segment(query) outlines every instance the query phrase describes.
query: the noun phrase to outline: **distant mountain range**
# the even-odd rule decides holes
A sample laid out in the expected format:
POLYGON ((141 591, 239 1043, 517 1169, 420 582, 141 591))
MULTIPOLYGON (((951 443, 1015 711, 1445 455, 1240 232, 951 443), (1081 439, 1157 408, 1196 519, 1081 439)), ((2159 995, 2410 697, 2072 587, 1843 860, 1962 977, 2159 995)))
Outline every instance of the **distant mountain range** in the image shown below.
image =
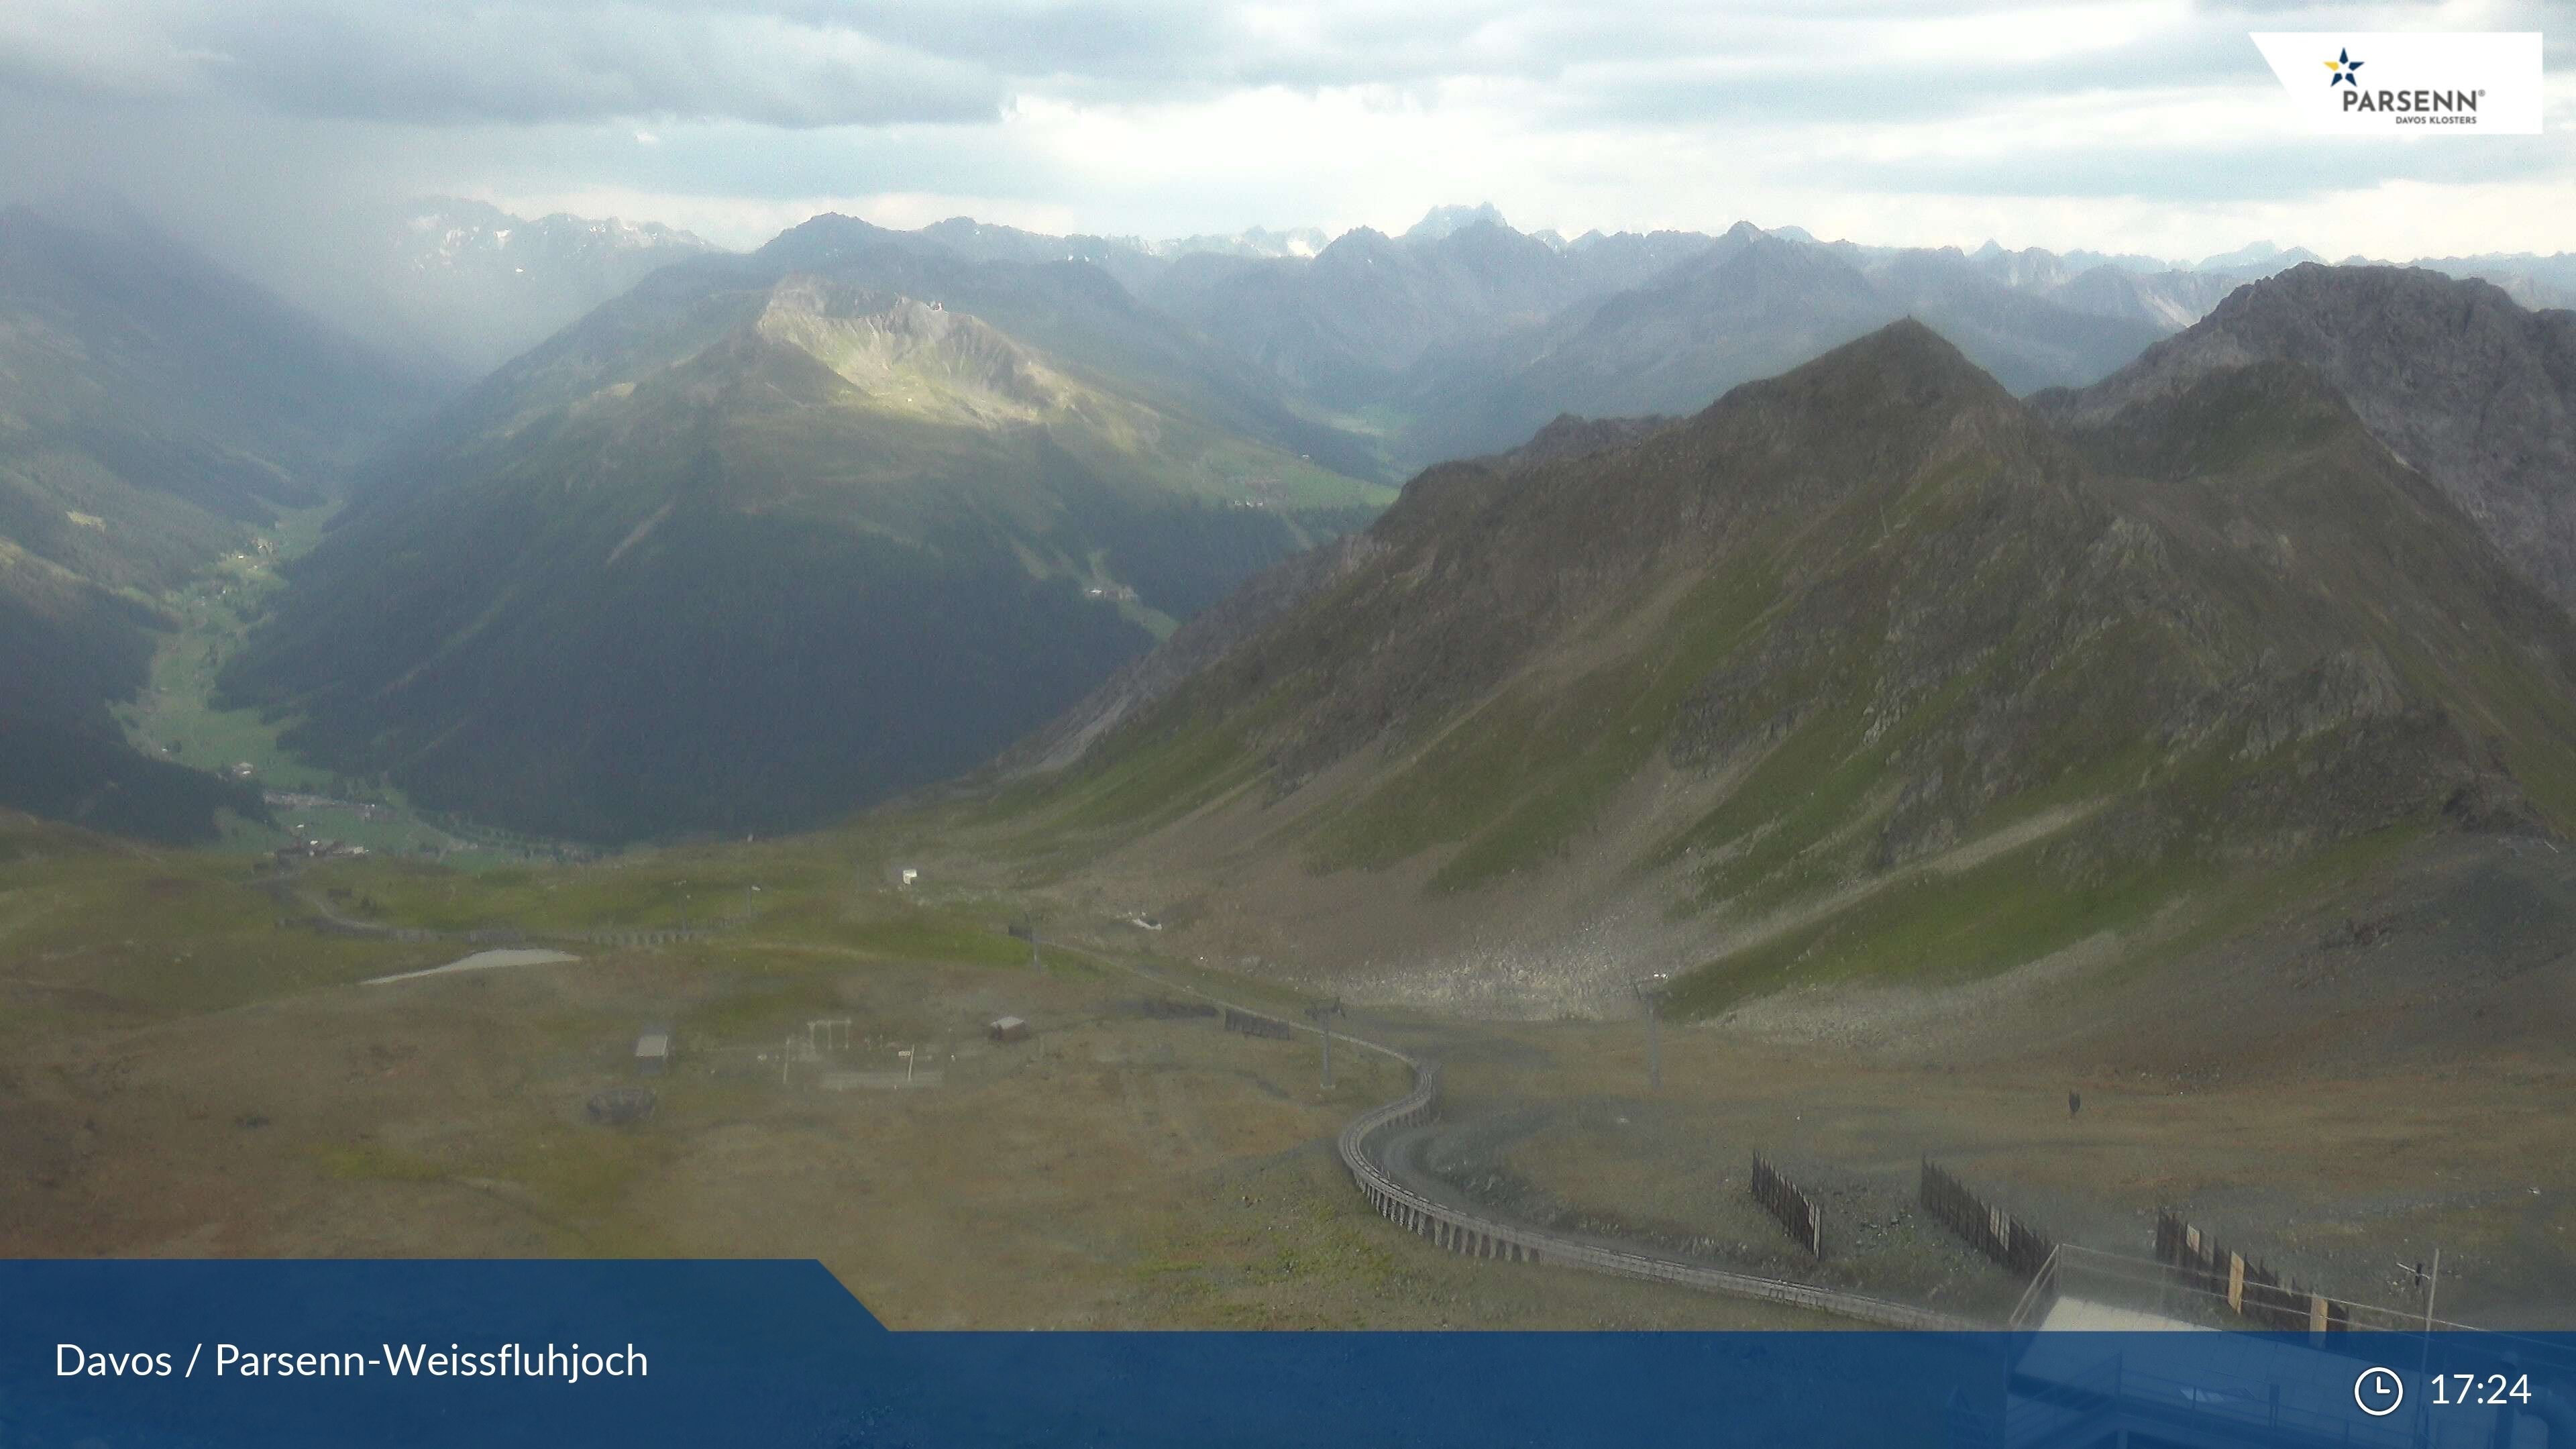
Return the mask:
MULTIPOLYGON (((352 219, 358 239, 308 281, 414 363, 397 365, 159 240, 96 247, 12 220, 30 261, 15 270, 26 448, 5 530, 20 602, 0 641, 80 700, 93 741, 102 704, 134 689, 150 636, 139 610, 287 503, 351 500, 224 680, 228 698, 292 720, 295 747, 353 775, 389 774, 427 802, 546 832, 604 840, 804 824, 978 764, 1283 556, 1364 526, 1398 480, 1444 460, 1490 456, 1512 478, 1637 426, 1550 419, 1696 415, 1717 396, 1914 317, 1991 379, 2077 432, 2209 373, 2263 359, 2311 361, 2379 438, 2434 482, 2519 567, 2564 601, 2576 571, 2564 488, 2564 324, 2482 284, 2321 264, 2265 242, 2182 266, 2139 255, 1875 247, 1742 223, 1723 233, 1522 234, 1490 206, 1436 208, 1402 235, 1260 230, 1167 242, 1045 234, 958 218, 909 231, 820 216, 744 256, 672 230, 437 201, 352 219), (428 418, 427 399, 513 348, 512 357, 428 418), (2459 422, 2480 392, 2512 399, 2513 419, 2459 422)), ((2557 285, 2559 259, 2469 258, 2533 295, 2557 285)))
POLYGON ((2417 327, 2495 294, 2475 282, 2305 265, 2265 282, 2093 389, 2022 402, 1922 323, 1895 322, 1670 425, 1639 431, 1558 422, 1528 453, 1432 467, 1369 532, 1271 575, 1011 756, 986 818, 1119 891, 1150 883, 1189 950, 1286 956, 1352 990, 1448 1007, 1537 1014, 1608 1009, 1640 961, 1672 963, 1689 1011, 1804 984, 1955 981, 2011 968, 2096 936, 2146 942, 2177 902, 2211 903, 2310 862, 2405 849, 2427 833, 2576 827, 2576 627, 2456 500, 2521 476, 2427 477, 2391 444, 2409 428, 2427 459, 2511 413, 2506 449, 2568 436, 2555 404, 2514 377, 2484 344, 2532 333, 2502 312, 2441 365, 2462 381, 2393 396, 2337 384, 2418 345, 2417 327), (2313 367, 2269 355, 2265 318, 2343 329, 2343 356, 2313 367))
MULTIPOLYGON (((1505 448, 1560 411, 1607 415, 1690 412, 1737 383, 1774 374, 1901 316, 1927 321, 2015 391, 2101 377, 2169 330, 2150 317, 2077 311, 2035 277, 2019 288, 1956 252, 1903 251, 1880 253, 1794 240, 1741 225, 1631 289, 1564 308, 1541 322, 1427 359, 1403 383, 1416 417, 1404 436, 1407 455, 1427 461, 1505 448)), ((2140 285, 2138 274, 2118 273, 2123 282, 2140 285)))
MULTIPOLYGON (((1492 204, 1436 206, 1398 238, 1360 229, 1336 238, 1313 226, 1151 240, 1132 236, 1055 236, 957 217, 912 231, 879 230, 882 238, 979 260, 1090 262, 1149 300, 1337 407, 1362 409, 1407 386, 1401 374, 1425 348, 1542 325, 1563 309, 1656 282, 1662 273, 1718 244, 1720 237, 1688 231, 1521 235, 1492 204), (1462 251, 1442 245, 1476 227, 1490 227, 1565 258, 1554 271, 1535 264, 1509 243, 1462 251), (1413 258, 1400 276, 1365 282, 1392 258, 1413 258), (1381 319, 1371 309, 1391 300, 1399 315, 1381 319)), ((378 347, 469 377, 489 371, 669 263, 718 250, 698 236, 659 224, 554 214, 530 219, 469 198, 432 198, 352 212, 314 254, 270 275, 271 284, 378 347)), ((2146 323, 2167 333, 2192 323, 2234 286, 2321 257, 2264 241, 2194 261, 2085 251, 2007 250, 1991 240, 1972 252, 1823 242, 1793 225, 1765 232, 1791 243, 1822 245, 1870 276, 1909 271, 1905 257, 1968 261, 1991 282, 2083 314, 2146 323)), ((2495 282, 2529 307, 2576 302, 2576 258, 2497 255, 2428 260, 2418 264, 2495 282)), ((2014 387, 2024 378, 2013 359, 1967 349, 2014 387)), ((2078 369, 2045 378, 2054 384, 2092 381, 2078 369)), ((1398 467, 1432 461, 1405 455, 1398 467)))
MULTIPOLYGON (((2261 242, 2192 263, 2075 251, 1882 247, 1819 241, 1796 226, 1767 231, 1742 222, 1719 236, 1683 232, 1524 236, 1489 205, 1436 207, 1399 238, 1359 228, 1306 257, 1213 248, 1108 264, 1140 296, 1383 440, 1389 468, 1399 473, 1449 457, 1507 447, 1560 410, 1599 415, 1692 410, 1739 382, 1769 374, 1902 315, 1924 319, 2014 391, 2095 381, 2156 339, 2191 325, 2242 284, 2318 259, 2313 252, 2261 242)), ((2524 278, 2521 295, 2546 300, 2556 284, 2549 259, 2472 259, 2468 264, 2524 278)))
POLYGON ((0 804, 171 839, 209 836, 217 805, 256 811, 256 799, 209 776, 128 752, 108 708, 140 689, 160 631, 170 627, 169 596, 221 555, 243 549, 285 509, 329 502, 361 455, 427 406, 430 384, 156 233, 138 218, 110 210, 64 220, 19 205, 0 217, 0 525, 0 804))
POLYGON ((1463 348, 1541 322, 1590 291, 1615 285, 1592 274, 1613 256, 1609 247, 1567 253, 1482 218, 1454 228, 1427 223, 1400 241, 1368 228, 1348 232, 1311 258, 1247 259, 1206 252, 1182 257, 1143 287, 1143 298, 1281 381, 1333 408, 1350 412, 1405 405, 1406 373, 1437 348, 1463 348))
POLYGON ((1195 253, 1211 253, 1250 257, 1313 257, 1331 240, 1320 228, 1300 227, 1277 231, 1256 227, 1230 235, 1209 234, 1168 240, 1147 246, 1146 250, 1157 257, 1174 258, 1195 253))

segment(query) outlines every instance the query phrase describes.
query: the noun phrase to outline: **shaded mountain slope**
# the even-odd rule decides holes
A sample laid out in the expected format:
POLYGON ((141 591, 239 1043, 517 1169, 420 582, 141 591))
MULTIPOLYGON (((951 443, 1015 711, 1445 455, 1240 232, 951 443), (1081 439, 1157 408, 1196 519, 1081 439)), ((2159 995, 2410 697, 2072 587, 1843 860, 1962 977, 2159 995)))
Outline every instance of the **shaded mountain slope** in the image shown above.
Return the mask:
POLYGON ((423 406, 419 382, 256 289, 147 231, 99 232, 56 224, 23 207, 0 214, 0 367, 10 386, 0 405, 0 515, 19 546, 116 587, 163 588, 282 507, 305 507, 327 500, 357 457, 423 406))
POLYGON ((2201 319, 2243 281, 2224 274, 2173 271, 2143 273, 2107 263, 2076 274, 2046 288, 2045 297, 2073 310, 2142 322, 2167 331, 2180 330, 2201 319))
POLYGON ((1211 950, 1250 951, 1371 992, 1505 1011, 1602 1010, 1642 970, 1692 967, 1682 998, 1697 1010, 1805 982, 1957 979, 2008 968, 2096 936, 2143 941, 2253 881, 2441 830, 2556 830, 2576 819, 2576 629, 2512 571, 2450 502, 2373 442, 2331 386, 2294 366, 2239 367, 2084 430, 2057 432, 1923 325, 1900 322, 1629 445, 1532 467, 1449 464, 1419 476, 1335 580, 1098 740, 1062 775, 1007 787, 986 818, 1029 850, 1065 849, 1105 891, 1155 882, 1211 950))
POLYGON ((1171 627, 1270 563, 1371 516, 1384 492, 1295 455, 1308 430, 1197 344, 1082 264, 973 263, 884 244, 833 218, 783 238, 778 255, 683 262, 504 369, 379 463, 370 493, 290 575, 293 587, 224 676, 228 696, 296 719, 288 743, 351 774, 388 774, 425 802, 553 834, 605 840, 807 825, 972 765, 1061 709, 1171 627))
POLYGON ((355 457, 425 404, 424 383, 143 227, 109 218, 106 230, 64 224, 19 206, 0 217, 0 804, 171 838, 207 836, 216 805, 256 810, 256 796, 127 750, 108 708, 142 687, 158 631, 170 626, 164 596, 218 556, 243 548, 285 508, 313 507, 336 495, 355 457))
MULTIPOLYGON (((1184 685, 1299 606, 1341 582, 1382 550, 1374 533, 1360 531, 1293 556, 1261 572, 1218 603, 1193 618, 1164 643, 1126 666, 1076 706, 1003 754, 983 778, 1010 780, 1062 769, 1077 762, 1099 737, 1184 685)), ((1661 417, 1588 419, 1563 414, 1519 448, 1485 461, 1509 474, 1632 444, 1674 423, 1661 417)))

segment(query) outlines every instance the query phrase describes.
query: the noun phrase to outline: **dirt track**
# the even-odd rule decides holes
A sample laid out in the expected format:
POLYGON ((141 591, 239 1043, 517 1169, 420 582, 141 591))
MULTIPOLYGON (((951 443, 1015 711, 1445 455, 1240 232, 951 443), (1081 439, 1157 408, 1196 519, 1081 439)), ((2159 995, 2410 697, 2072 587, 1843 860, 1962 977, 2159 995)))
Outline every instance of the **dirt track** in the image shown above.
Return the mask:
POLYGON ((1351 1025, 1440 1053, 1449 1064, 1443 1118, 1392 1143, 1391 1162, 1417 1190, 1512 1220, 1770 1275, 1797 1277, 1969 1313, 2007 1309, 2021 1288, 1914 1209, 1918 1162, 1927 1155, 2066 1241, 2128 1254, 2148 1253, 2155 1210, 2166 1207, 2322 1292, 2399 1309, 2421 1302, 2406 1266, 2443 1250, 2443 1316, 2496 1327, 2576 1327, 2576 1128, 2563 1109, 2576 1095, 2576 862, 2532 842, 2465 839, 2442 844, 2378 885, 2372 910, 2294 908, 2149 974, 2123 971, 2110 953, 2078 951, 1964 990, 1854 992, 1765 1000, 1725 1021, 1665 1029, 1665 1091, 1648 1095, 1641 1022, 1434 1021, 1388 1008, 1351 1025), (1825 1204, 1826 1261, 1812 1262, 1748 1198, 1749 1157, 1759 1148, 1825 1204))

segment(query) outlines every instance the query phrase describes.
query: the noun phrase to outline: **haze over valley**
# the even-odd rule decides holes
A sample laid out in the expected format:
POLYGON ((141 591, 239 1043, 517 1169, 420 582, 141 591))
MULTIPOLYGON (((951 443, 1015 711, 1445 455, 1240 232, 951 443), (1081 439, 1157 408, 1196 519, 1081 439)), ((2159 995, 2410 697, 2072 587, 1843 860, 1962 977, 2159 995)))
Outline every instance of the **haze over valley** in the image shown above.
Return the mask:
MULTIPOLYGON (((2314 259, 2267 243, 2187 263, 2116 255, 1823 244, 1797 228, 1577 236, 1523 234, 1491 206, 1435 208, 1401 236, 1311 230, 1152 242, 1053 237, 961 219, 911 232, 821 216, 749 254, 729 253, 669 227, 512 216, 479 203, 429 202, 360 216, 370 238, 274 317, 197 318, 198 345, 301 348, 280 370, 374 389, 356 408, 318 396, 295 404, 330 432, 270 465, 283 480, 229 486, 234 534, 198 536, 171 574, 168 543, 131 537, 110 497, 30 503, 13 545, 30 559, 65 566, 79 554, 163 551, 147 592, 167 593, 288 509, 332 506, 327 535, 310 557, 274 560, 291 585, 258 592, 237 636, 190 644, 205 651, 203 702, 240 720, 254 712, 283 738, 290 759, 332 781, 378 781, 426 806, 538 838, 601 842, 806 825, 970 769, 1072 702, 1180 622, 1289 553, 1362 526, 1414 470, 1516 447, 1558 416, 1679 416, 1903 316, 1918 317, 2011 391, 2092 384, 2208 313, 2232 290, 2314 259), (757 619, 867 619, 867 627, 787 632, 757 619), (523 351, 459 391, 458 381, 524 341, 523 351)), ((90 261, 93 287, 192 266, 204 279, 224 276, 128 208, 99 200, 12 214, 25 245, 125 236, 90 261)), ((225 419, 201 423, 206 377, 176 375, 125 413, 201 458, 244 456, 225 419)), ((127 663, 79 691, 96 740, 99 710, 145 688, 132 624, 120 634, 127 663)), ((2445 264, 2504 277, 2525 296, 2551 295, 2558 272, 2544 259, 2491 257, 2445 264)), ((2511 544, 2559 588, 2562 523, 2525 527, 2511 544)), ((46 796, 56 811, 99 807, 100 760, 46 796)), ((170 827, 204 835, 213 829, 207 784, 170 827)), ((87 345, 104 318, 53 320, 60 345, 87 345)), ((2554 505, 2529 484, 2506 506, 2516 518, 2554 505)), ((55 631, 108 628, 47 605, 55 631)))

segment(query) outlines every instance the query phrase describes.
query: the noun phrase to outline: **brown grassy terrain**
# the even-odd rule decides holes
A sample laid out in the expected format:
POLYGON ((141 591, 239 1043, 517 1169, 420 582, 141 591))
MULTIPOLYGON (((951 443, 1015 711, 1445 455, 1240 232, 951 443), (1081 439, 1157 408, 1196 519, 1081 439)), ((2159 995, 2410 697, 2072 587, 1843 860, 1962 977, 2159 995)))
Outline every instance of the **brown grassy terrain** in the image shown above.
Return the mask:
MULTIPOLYGON (((1191 963, 1191 931, 1141 932, 1063 886, 1032 892, 882 837, 839 836, 478 876, 372 863, 331 864, 293 885, 358 910, 455 926, 544 916, 578 927, 705 918, 699 896, 760 904, 707 940, 649 950, 574 949, 582 961, 365 986, 366 978, 450 961, 469 947, 328 938, 278 923, 282 907, 237 858, 137 851, 18 824, 0 846, 0 1255, 818 1256, 889 1322, 906 1327, 1747 1327, 1813 1320, 1655 1286, 1451 1257, 1369 1214, 1331 1155, 1331 1135, 1354 1113, 1403 1089, 1396 1065, 1345 1046, 1331 1093, 1318 1088, 1313 1038, 1268 1042, 1141 1010, 1196 986, 1290 1017, 1308 1000, 1282 981, 1191 963), (584 1101, 633 1076, 633 1036, 655 1021, 675 1023, 684 1052, 648 1124, 590 1126, 584 1101), (851 1020, 847 1049, 782 1071, 781 1045, 816 1017, 851 1020), (1043 975, 999 926, 1034 908, 1055 940, 1043 975), (937 1085, 825 1089, 825 1073, 882 1084, 912 1046, 937 1085), (1005 1012, 1034 1022, 1036 1041, 997 1046, 981 1027, 1005 1012), (933 862, 917 892, 883 884, 895 858, 933 862)), ((1914 1211, 1913 1171, 1926 1154, 2070 1242, 2139 1253, 2161 1205, 2330 1293, 2402 1307, 2397 1265, 2444 1251, 2444 1315, 2499 1326, 2564 1326, 2576 1297, 2576 1133, 2559 1108, 2576 1092, 2576 977, 2563 944, 2576 917, 2576 862, 2531 842, 2443 839, 2356 871, 2327 896, 2278 898, 2247 918, 2166 921, 2156 942, 2074 951, 1966 988, 1850 987, 1777 996, 1663 1034, 1664 1089, 1647 1093, 1642 1022, 1437 1019, 1357 1001, 1349 1030, 1447 1060, 1448 1108, 1419 1153, 1425 1170, 1504 1216, 1989 1315, 2020 1291, 1914 1211), (1813 1265, 1749 1204, 1745 1168, 1758 1147, 1825 1201, 1829 1254, 1813 1265)))
MULTIPOLYGON (((334 940, 282 929, 237 860, 126 853, 66 834, 20 831, 0 926, 0 1256, 817 1256, 896 1327, 1741 1327, 1796 1323, 1801 1317, 1695 1294, 1475 1263, 1443 1254, 1368 1213, 1330 1153, 1330 1137, 1351 1114, 1404 1089, 1399 1067, 1352 1050, 1337 1055, 1335 1089, 1318 1088, 1314 1043, 1228 1035, 1210 1019, 1149 1020, 1140 1002, 1167 987, 1062 953, 1041 976, 992 921, 859 884, 782 904, 761 933, 660 951, 586 951, 578 963, 464 973, 372 987, 360 980, 464 955, 463 947, 334 940), (675 1022, 684 1051, 648 1123, 611 1129, 584 1120, 592 1093, 632 1083, 632 1039, 646 1021, 675 1022), (819 1016, 851 1019, 849 1049, 781 1070, 783 1040, 819 1016), (907 1045, 941 1081, 907 1090, 824 1088, 824 1073, 899 1073, 907 1045), (1006 1047, 983 1040, 982 1025, 1005 1011, 1031 1020, 1037 1039, 1006 1047)), ((704 879, 704 861, 678 855, 624 871, 704 879)))

